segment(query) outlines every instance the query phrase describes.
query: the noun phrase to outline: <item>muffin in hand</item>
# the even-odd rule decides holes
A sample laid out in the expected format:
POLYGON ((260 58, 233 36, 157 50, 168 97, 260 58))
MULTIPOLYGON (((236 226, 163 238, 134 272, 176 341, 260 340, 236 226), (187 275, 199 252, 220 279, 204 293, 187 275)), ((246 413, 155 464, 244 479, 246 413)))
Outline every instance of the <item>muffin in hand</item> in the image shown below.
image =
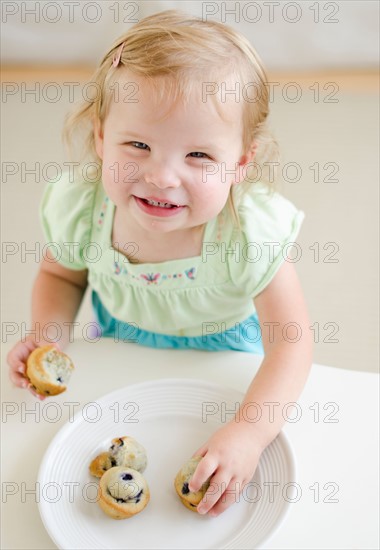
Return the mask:
POLYGON ((39 394, 47 396, 57 395, 63 392, 67 389, 67 384, 74 369, 71 359, 65 354, 52 345, 47 345, 35 349, 29 356, 27 362, 26 375, 33 387, 39 394))
POLYGON ((183 505, 192 511, 197 512, 197 506, 204 496, 210 484, 210 478, 204 482, 200 489, 196 492, 191 492, 189 489, 189 483, 199 463, 203 457, 201 456, 197 456, 188 460, 182 467, 177 474, 174 481, 175 489, 183 505))

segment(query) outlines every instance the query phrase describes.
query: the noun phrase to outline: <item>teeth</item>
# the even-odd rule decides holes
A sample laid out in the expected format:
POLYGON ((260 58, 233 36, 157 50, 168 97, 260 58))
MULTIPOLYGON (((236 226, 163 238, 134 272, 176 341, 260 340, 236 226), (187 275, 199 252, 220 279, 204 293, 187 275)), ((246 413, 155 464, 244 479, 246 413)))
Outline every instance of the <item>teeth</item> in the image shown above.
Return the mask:
POLYGON ((174 206, 169 203, 155 201, 147 199, 146 198, 146 202, 151 205, 160 207, 165 208, 172 208, 170 207, 174 206))

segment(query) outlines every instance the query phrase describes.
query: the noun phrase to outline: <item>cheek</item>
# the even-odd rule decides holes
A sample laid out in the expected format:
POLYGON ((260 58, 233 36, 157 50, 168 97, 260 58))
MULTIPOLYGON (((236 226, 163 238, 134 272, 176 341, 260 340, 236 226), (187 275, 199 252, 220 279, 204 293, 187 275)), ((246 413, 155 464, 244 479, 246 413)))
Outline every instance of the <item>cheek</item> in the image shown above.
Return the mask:
POLYGON ((140 172, 138 160, 130 158, 130 156, 123 154, 119 151, 114 151, 113 154, 108 154, 104 156, 102 167, 102 177, 104 186, 110 191, 108 192, 119 193, 128 188, 134 183, 139 182, 140 172))
POLYGON ((222 192, 225 188, 229 188, 236 178, 237 165, 238 164, 230 161, 226 162, 228 161, 208 167, 206 165, 202 172, 202 183, 211 190, 214 188, 216 188, 222 192))
POLYGON ((222 183, 219 178, 215 181, 208 180, 208 183, 204 183, 193 193, 193 201, 202 206, 203 212, 209 212, 211 216, 221 211, 225 204, 228 198, 230 186, 222 183))

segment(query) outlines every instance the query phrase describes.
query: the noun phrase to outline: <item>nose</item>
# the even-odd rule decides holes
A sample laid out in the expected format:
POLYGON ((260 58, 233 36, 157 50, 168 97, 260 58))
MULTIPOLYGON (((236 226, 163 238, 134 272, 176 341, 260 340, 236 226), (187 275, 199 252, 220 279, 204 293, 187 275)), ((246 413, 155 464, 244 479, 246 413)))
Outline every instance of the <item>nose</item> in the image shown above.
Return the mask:
POLYGON ((161 160, 157 160, 151 159, 148 166, 147 166, 144 174, 144 178, 147 183, 151 184, 156 187, 161 189, 172 188, 178 188, 181 184, 181 179, 178 173, 178 169, 169 161, 161 160))

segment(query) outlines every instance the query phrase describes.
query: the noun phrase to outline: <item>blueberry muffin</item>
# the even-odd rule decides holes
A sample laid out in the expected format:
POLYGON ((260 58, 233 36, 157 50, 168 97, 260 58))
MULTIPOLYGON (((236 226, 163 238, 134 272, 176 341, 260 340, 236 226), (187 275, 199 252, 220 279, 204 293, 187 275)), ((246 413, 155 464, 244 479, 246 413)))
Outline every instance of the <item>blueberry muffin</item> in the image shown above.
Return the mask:
POLYGON ((106 471, 113 467, 117 466, 116 460, 111 456, 109 452, 104 452, 100 454, 95 458, 94 458, 90 464, 89 468, 91 475, 96 477, 101 478, 106 471))
POLYGON ((182 503, 189 509, 197 513, 197 506, 204 496, 210 484, 210 478, 204 482, 200 489, 196 492, 191 492, 189 489, 189 483, 199 463, 204 458, 200 456, 196 456, 187 461, 179 471, 176 476, 174 483, 175 489, 182 503))
POLYGON ((145 469, 147 465, 147 458, 145 448, 136 440, 129 436, 124 436, 122 437, 113 439, 112 444, 107 452, 103 452, 93 459, 89 467, 91 474, 96 477, 101 477, 109 468, 117 466, 122 466, 134 469, 142 473, 145 469))
POLYGON ((27 362, 26 375, 35 390, 42 395, 57 395, 63 392, 67 389, 67 385, 74 367, 70 358, 65 354, 52 345, 47 345, 35 349, 29 356, 27 362))
POLYGON ((109 450, 110 455, 116 462, 117 466, 125 466, 136 470, 142 473, 146 469, 147 463, 147 457, 145 448, 135 439, 129 436, 125 436, 120 438, 116 438, 112 440, 112 444, 109 450))
POLYGON ((109 516, 114 519, 125 519, 140 513, 147 505, 150 499, 150 492, 146 481, 141 473, 131 468, 121 467, 112 467, 104 473, 100 480, 98 492, 98 503, 102 510, 109 516))

